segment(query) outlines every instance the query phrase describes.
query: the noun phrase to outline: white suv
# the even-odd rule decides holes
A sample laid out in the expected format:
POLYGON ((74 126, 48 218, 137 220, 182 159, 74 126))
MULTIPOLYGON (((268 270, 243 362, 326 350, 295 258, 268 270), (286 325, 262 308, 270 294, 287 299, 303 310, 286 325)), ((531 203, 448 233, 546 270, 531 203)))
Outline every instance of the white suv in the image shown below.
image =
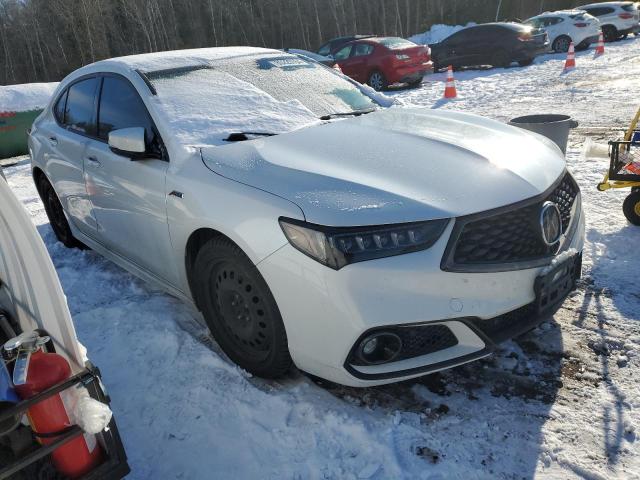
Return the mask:
POLYGON ((168 291, 199 308, 221 348, 239 365, 257 375, 280 376, 293 364, 310 373, 346 385, 367 386, 418 376, 489 355, 496 343, 528 330, 556 310, 579 277, 584 231, 579 189, 566 167, 561 150, 547 138, 482 117, 459 112, 382 107, 387 98, 316 62, 279 51, 236 47, 150 54, 106 60, 82 68, 63 80, 50 104, 34 123, 29 140, 34 178, 56 235, 68 247, 82 242, 141 277, 161 283, 168 291))
POLYGON ((584 11, 576 10, 547 12, 529 19, 524 22, 527 25, 537 28, 543 29, 548 35, 552 50, 556 52, 567 52, 572 41, 577 49, 582 50, 587 49, 591 44, 597 42, 600 31, 600 24, 599 20, 584 11))
POLYGON ((625 37, 631 33, 637 33, 640 29, 639 25, 640 19, 638 8, 635 3, 619 1, 620 2, 607 2, 590 4, 579 7, 578 8, 587 12, 600 20, 602 30, 606 41, 614 41, 625 37))

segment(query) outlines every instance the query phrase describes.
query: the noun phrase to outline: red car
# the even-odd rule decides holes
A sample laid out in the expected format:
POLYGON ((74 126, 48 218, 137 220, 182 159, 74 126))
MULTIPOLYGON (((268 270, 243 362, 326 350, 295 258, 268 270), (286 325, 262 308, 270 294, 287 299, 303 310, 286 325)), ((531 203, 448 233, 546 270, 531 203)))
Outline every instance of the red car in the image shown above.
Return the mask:
POLYGON ((336 49, 332 55, 344 74, 362 83, 367 83, 376 90, 382 90, 393 84, 404 83, 414 86, 420 85, 425 74, 433 72, 433 64, 431 60, 429 47, 417 44, 398 37, 370 37, 363 39, 358 39, 336 49))

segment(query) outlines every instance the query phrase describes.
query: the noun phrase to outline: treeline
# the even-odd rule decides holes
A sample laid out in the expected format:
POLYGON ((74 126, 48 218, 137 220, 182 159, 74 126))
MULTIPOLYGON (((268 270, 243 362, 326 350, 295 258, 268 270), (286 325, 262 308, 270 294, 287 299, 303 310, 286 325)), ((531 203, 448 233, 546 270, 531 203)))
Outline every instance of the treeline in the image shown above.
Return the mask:
POLYGON ((104 58, 146 52, 210 46, 249 45, 279 48, 292 47, 314 50, 326 39, 345 34, 362 33, 408 36, 425 31, 434 23, 463 24, 469 21, 480 22, 528 17, 543 11, 569 7, 581 3, 571 0, 0 0, 0 84, 59 80, 78 67, 104 58))

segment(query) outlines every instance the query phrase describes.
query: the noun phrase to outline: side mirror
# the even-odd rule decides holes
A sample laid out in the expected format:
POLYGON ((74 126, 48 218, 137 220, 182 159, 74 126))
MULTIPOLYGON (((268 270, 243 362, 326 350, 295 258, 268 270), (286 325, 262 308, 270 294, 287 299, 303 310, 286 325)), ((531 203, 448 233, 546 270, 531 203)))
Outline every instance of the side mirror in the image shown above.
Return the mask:
POLYGON ((108 136, 108 144, 110 148, 114 153, 134 159, 138 159, 145 158, 146 151, 145 134, 145 129, 141 127, 135 127, 131 128, 125 128, 111 131, 108 136))

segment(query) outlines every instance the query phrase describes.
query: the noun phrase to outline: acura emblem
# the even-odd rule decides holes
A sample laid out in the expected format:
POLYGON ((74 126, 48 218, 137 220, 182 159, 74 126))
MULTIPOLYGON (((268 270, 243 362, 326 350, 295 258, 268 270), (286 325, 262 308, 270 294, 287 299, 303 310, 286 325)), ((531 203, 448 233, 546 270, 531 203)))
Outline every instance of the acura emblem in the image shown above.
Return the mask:
POLYGON ((562 235, 562 221, 560 212, 558 206, 554 203, 549 201, 544 203, 541 209, 539 222, 540 220, 541 233, 542 239, 546 245, 551 246, 557 243, 560 239, 562 235))

